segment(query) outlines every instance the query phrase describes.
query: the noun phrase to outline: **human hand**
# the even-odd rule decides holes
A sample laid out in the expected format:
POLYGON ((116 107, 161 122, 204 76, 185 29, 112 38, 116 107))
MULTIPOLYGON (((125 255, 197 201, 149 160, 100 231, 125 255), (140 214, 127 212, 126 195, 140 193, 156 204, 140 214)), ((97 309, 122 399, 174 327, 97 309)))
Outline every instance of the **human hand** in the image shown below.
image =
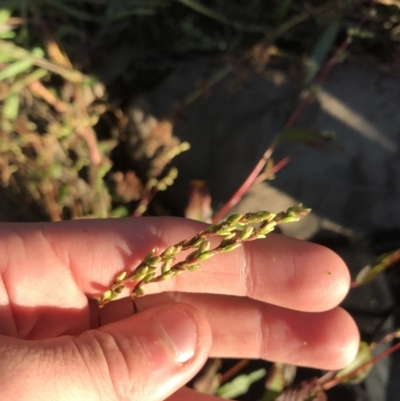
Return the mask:
POLYGON ((97 327, 97 306, 94 300, 107 288, 118 273, 135 267, 151 248, 162 250, 169 245, 190 237, 205 227, 201 223, 175 218, 139 218, 127 219, 34 224, 0 224, 0 399, 11 401, 65 400, 84 401, 110 400, 159 401, 170 396, 169 401, 212 401, 215 397, 198 393, 182 386, 196 374, 208 357, 261 358, 327 369, 339 369, 352 360, 358 348, 358 331, 351 317, 337 306, 349 289, 349 274, 342 260, 331 251, 321 246, 272 234, 265 239, 247 243, 234 251, 217 255, 202 263, 203 271, 195 273, 187 272, 163 283, 146 285, 146 296, 138 300, 139 313, 132 316, 132 304, 128 298, 112 302, 102 310, 102 327, 97 327))

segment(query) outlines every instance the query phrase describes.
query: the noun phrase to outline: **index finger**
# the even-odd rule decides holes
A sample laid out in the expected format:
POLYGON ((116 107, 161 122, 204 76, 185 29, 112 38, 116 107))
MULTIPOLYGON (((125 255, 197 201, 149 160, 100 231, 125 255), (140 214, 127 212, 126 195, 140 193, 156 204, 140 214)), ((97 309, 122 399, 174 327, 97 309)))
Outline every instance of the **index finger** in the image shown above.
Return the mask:
MULTIPOLYGON (((122 271, 132 271, 152 248, 162 251, 168 246, 192 237, 195 233, 205 228, 204 224, 184 219, 164 217, 160 218, 138 218, 99 220, 86 220, 55 223, 7 224, 0 228, 0 255, 1 267, 5 266, 19 276, 40 274, 50 280, 57 274, 57 280, 62 280, 67 289, 75 286, 90 297, 97 297, 111 285, 116 275, 122 271)), ((306 311, 322 311, 332 308, 342 300, 349 288, 349 273, 343 261, 329 249, 318 245, 272 234, 265 239, 246 243, 242 247, 230 252, 219 254, 202 263, 203 270, 196 273, 187 272, 161 283, 149 285, 144 289, 148 292, 172 291, 212 293, 246 296, 265 302, 292 309, 306 311)))

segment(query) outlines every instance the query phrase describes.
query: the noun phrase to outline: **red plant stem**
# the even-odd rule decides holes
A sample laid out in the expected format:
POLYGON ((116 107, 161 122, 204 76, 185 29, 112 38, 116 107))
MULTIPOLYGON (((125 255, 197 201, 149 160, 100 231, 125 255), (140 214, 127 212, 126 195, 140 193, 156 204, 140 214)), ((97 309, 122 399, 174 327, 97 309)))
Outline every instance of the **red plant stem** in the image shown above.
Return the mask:
POLYGON ((389 355, 393 353, 397 350, 400 349, 400 342, 399 342, 394 345, 388 349, 379 354, 370 360, 367 361, 361 365, 357 368, 345 375, 337 378, 335 378, 322 385, 323 389, 327 390, 342 382, 344 380, 352 377, 356 374, 364 369, 368 366, 375 363, 389 355))
POLYGON ((374 350, 385 342, 389 342, 393 341, 396 338, 400 338, 400 328, 396 330, 387 334, 381 339, 377 342, 370 344, 369 349, 370 352, 374 351, 374 350))
POLYGON ((155 188, 152 188, 143 196, 138 205, 131 215, 131 217, 138 217, 142 216, 145 211, 146 211, 149 204, 154 197, 157 193, 159 191, 155 188))
MULTIPOLYGON (((342 43, 331 58, 325 65, 315 81, 313 86, 319 86, 326 80, 332 69, 339 59, 339 58, 342 53, 348 46, 351 42, 350 37, 347 37, 342 43)), ((290 116, 284 125, 284 129, 290 127, 297 119, 301 114, 306 107, 315 99, 315 91, 309 90, 307 94, 300 104, 296 108, 290 116)))
POLYGON ((255 185, 267 179, 274 174, 284 167, 284 166, 290 162, 291 158, 291 156, 286 156, 268 170, 257 177, 253 184, 255 185))
POLYGON ((89 151, 89 155, 91 162, 95 165, 101 164, 100 163, 102 158, 99 150, 98 145, 96 134, 92 128, 93 127, 85 127, 83 130, 83 137, 88 147, 89 151))
POLYGON ((264 154, 250 174, 235 193, 217 214, 212 218, 212 223, 215 223, 222 219, 225 215, 233 206, 237 204, 242 197, 248 190, 254 182, 259 174, 262 170, 273 151, 271 146, 264 154))
MULTIPOLYGON (((383 271, 384 271, 392 267, 398 262, 400 261, 400 249, 394 251, 388 255, 391 258, 389 262, 385 265, 384 269, 379 272, 380 275, 383 271)), ((355 281, 352 281, 350 284, 350 288, 352 289, 369 283, 369 281, 365 283, 359 283, 355 281)), ((375 266, 373 266, 372 269, 373 270, 375 266)))
POLYGON ((58 112, 63 113, 67 111, 68 110, 68 106, 63 101, 59 99, 52 93, 38 80, 31 82, 28 86, 28 87, 36 96, 40 97, 46 102, 50 105, 54 107, 58 112))
POLYGON ((240 361, 231 368, 228 371, 221 375, 219 382, 220 385, 226 382, 227 381, 242 369, 249 363, 249 360, 248 359, 244 359, 240 361))

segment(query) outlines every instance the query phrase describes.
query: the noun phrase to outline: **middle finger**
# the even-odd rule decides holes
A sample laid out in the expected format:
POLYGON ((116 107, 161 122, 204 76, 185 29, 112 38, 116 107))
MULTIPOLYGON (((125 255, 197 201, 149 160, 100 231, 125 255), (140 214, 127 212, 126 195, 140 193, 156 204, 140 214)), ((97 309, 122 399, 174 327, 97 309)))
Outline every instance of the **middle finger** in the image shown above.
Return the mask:
POLYGON ((338 369, 348 364, 354 357, 358 349, 359 337, 357 328, 353 320, 347 312, 340 308, 335 308, 326 312, 316 313, 308 313, 291 310, 264 303, 247 298, 206 294, 164 293, 144 297, 137 302, 140 309, 171 302, 189 303, 199 309, 204 315, 210 324, 213 336, 213 343, 210 356, 219 357, 250 358, 265 359, 324 369, 338 369))

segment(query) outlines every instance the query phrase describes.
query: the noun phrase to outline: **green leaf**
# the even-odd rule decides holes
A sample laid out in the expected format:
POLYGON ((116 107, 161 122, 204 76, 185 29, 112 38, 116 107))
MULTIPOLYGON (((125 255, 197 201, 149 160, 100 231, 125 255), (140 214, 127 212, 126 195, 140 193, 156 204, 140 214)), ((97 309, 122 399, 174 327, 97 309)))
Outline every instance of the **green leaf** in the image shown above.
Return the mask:
POLYGON ((4 32, 0 32, 0 39, 12 39, 16 37, 16 36, 15 32, 11 31, 8 31, 4 32))
POLYGON ((33 64, 32 59, 29 58, 16 61, 10 64, 4 69, 0 72, 0 81, 9 78, 13 77, 29 69, 32 65, 33 64))
POLYGON ((261 401, 271 401, 273 400, 288 387, 292 384, 296 375, 297 368, 295 365, 291 365, 277 362, 272 365, 272 366, 268 373, 267 378, 265 384, 266 391, 261 401))
POLYGON ((45 57, 45 52, 42 48, 38 47, 34 47, 31 51, 31 53, 34 57, 38 57, 42 58, 45 57))
POLYGON ((12 93, 20 91, 31 83, 42 78, 48 74, 47 70, 38 68, 39 69, 34 69, 31 73, 23 75, 22 77, 14 81, 9 87, 9 93, 1 94, 0 95, 0 100, 8 96, 12 93))
POLYGON ((3 115, 5 119, 11 121, 15 120, 18 116, 19 110, 19 101, 20 103, 19 93, 13 93, 9 96, 8 96, 4 103, 3 110, 3 115))
POLYGON ((266 369, 260 369, 249 374, 240 375, 231 381, 223 385, 216 390, 216 395, 226 399, 232 399, 237 397, 248 392, 250 386, 255 382, 259 380, 264 377, 266 373, 266 369))
MULTIPOLYGON (((369 345, 365 342, 361 342, 360 345, 359 350, 355 359, 345 368, 341 370, 337 373, 335 377, 340 379, 340 377, 346 376, 357 369, 362 365, 372 359, 372 356, 369 349, 369 345)), ((360 382, 366 378, 370 372, 374 364, 370 364, 361 370, 353 374, 350 378, 346 378, 342 380, 342 383, 356 384, 360 382)))
POLYGON ((343 147, 337 139, 335 134, 331 132, 326 132, 311 128, 303 127, 294 127, 285 129, 279 134, 277 138, 278 142, 297 142, 316 149, 324 151, 339 151, 343 150, 343 147))
POLYGON ((341 18, 336 16, 328 26, 320 38, 313 50, 307 65, 306 72, 306 77, 304 82, 304 86, 309 86, 314 80, 320 70, 325 59, 328 53, 331 49, 336 39, 342 24, 341 18))
POLYGON ((123 206, 120 206, 116 208, 111 212, 111 216, 116 218, 120 218, 125 217, 129 215, 129 212, 127 208, 123 206))
POLYGON ((396 263, 400 260, 400 249, 395 250, 395 251, 381 255, 377 258, 373 266, 368 265, 363 268, 358 274, 355 281, 358 285, 363 285, 368 283, 374 279, 382 272, 396 263))
POLYGON ((8 9, 0 9, 0 25, 5 24, 8 19, 11 15, 11 11, 8 9))
POLYGON ((61 164, 57 163, 54 163, 50 165, 47 170, 47 174, 50 178, 54 179, 59 180, 62 178, 63 172, 63 168, 61 164))
POLYGON ((292 4, 292 0, 283 0, 278 3, 279 4, 273 15, 273 19, 276 25, 279 25, 285 22, 286 19, 291 5, 292 4))

